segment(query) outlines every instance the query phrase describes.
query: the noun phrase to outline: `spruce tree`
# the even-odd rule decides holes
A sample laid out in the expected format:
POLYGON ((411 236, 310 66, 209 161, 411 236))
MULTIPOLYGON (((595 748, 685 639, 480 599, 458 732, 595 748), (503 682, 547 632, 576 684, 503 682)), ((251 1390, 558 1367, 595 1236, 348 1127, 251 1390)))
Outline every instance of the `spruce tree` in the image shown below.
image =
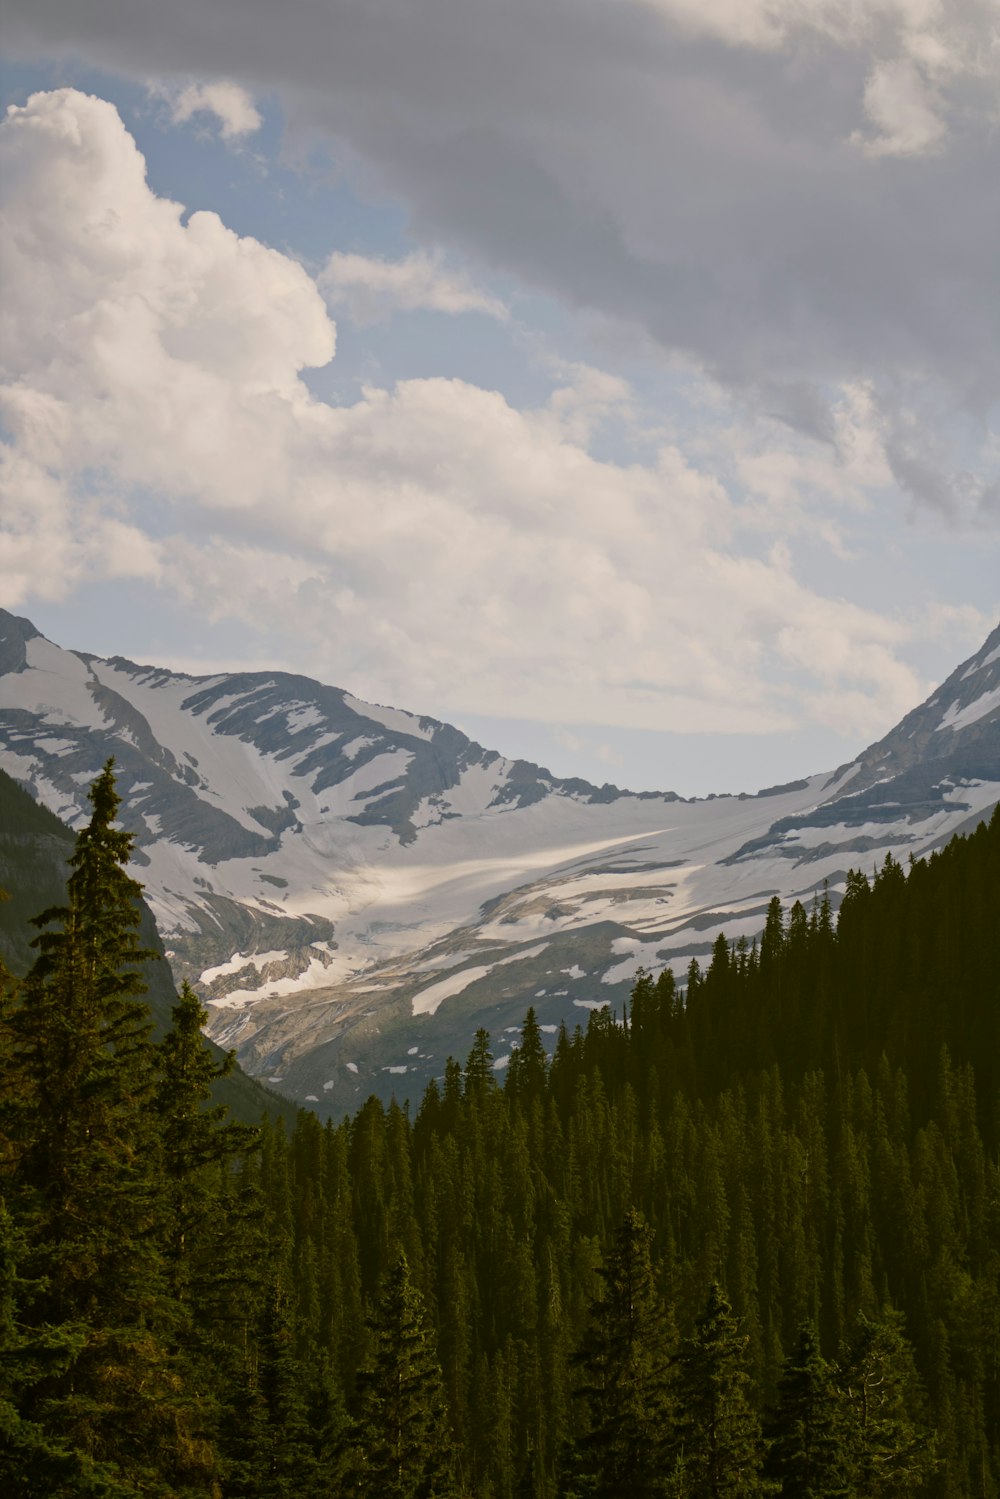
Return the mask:
POLYGON ((774 1490, 761 1474, 764 1452, 759 1419, 747 1393, 749 1378, 745 1367, 746 1341, 730 1305, 718 1285, 712 1285, 705 1308, 696 1321, 692 1335, 683 1342, 676 1359, 675 1395, 677 1410, 673 1457, 683 1463, 685 1499, 755 1499, 774 1490))
MULTIPOLYGON (((125 872, 134 839, 114 826, 119 803, 110 760, 90 791, 92 817, 76 839, 65 904, 36 917, 38 954, 8 1021, 10 1040, 4 1064, 14 1103, 8 1152, 10 1195, 23 1236, 16 1313, 20 1339, 58 1353, 24 1365, 13 1398, 21 1421, 39 1425, 51 1446, 75 1452, 83 1472, 115 1474, 113 1492, 183 1495, 204 1492, 211 1486, 212 1455, 208 1444, 193 1433, 170 1345, 179 1312, 167 1293, 160 1243, 158 1146, 151 1104, 157 1072, 141 968, 153 955, 138 940, 140 886, 125 872)), ((41 1478, 30 1492, 47 1493, 41 1478)))
POLYGON ((793 1499, 840 1499, 851 1494, 851 1463, 842 1409, 829 1366, 822 1357, 815 1329, 807 1324, 801 1328, 793 1350, 786 1361, 779 1383, 778 1403, 768 1425, 769 1449, 765 1473, 779 1484, 781 1494, 793 1499))
POLYGON ((838 1383, 849 1408, 849 1433, 858 1491, 870 1499, 889 1499, 889 1495, 921 1493, 938 1468, 935 1434, 922 1421, 923 1398, 900 1313, 889 1308, 877 1322, 860 1316, 838 1372, 838 1383))
POLYGON ((544 1090, 548 1066, 548 1061, 537 1020, 534 1006, 527 1009, 521 1032, 520 1045, 512 1052, 505 1084, 505 1092, 508 1097, 524 1101, 539 1097, 544 1090))
POLYGON ((20 1101, 14 1141, 16 1185, 34 1230, 32 1237, 47 1286, 39 1308, 47 1321, 137 1314, 150 1288, 135 1257, 138 1243, 145 1241, 153 1206, 148 1108, 155 1083, 155 1062, 141 965, 157 955, 140 947, 138 939, 140 885, 125 873, 134 839, 113 826, 119 803, 110 760, 91 790, 92 818, 77 838, 64 907, 51 908, 36 918, 38 957, 22 987, 20 1003, 11 1018, 13 1037, 12 1077, 20 1101))
POLYGON ((85 1336, 80 1330, 32 1329, 24 1325, 19 1311, 39 1289, 25 1281, 19 1272, 26 1250, 24 1234, 19 1230, 4 1201, 0 1197, 0 1494, 54 1498, 65 1495, 93 1496, 110 1494, 106 1475, 83 1454, 74 1452, 64 1439, 47 1431, 44 1425, 20 1414, 25 1394, 43 1371, 48 1374, 61 1373, 75 1361, 85 1336))
POLYGON ((371 1499, 444 1499, 455 1494, 453 1442, 446 1408, 442 1378, 420 1294, 411 1281, 407 1261, 401 1254, 389 1274, 370 1322, 372 1345, 369 1360, 358 1376, 353 1404, 348 1486, 350 1491, 371 1499))
POLYGON ((302 1499, 314 1492, 317 1476, 309 1423, 304 1376, 294 1353, 291 1321, 285 1293, 277 1281, 272 1282, 258 1322, 255 1348, 245 1370, 243 1387, 225 1425, 224 1494, 232 1499, 302 1499))
POLYGON ((604 1285, 603 1294, 591 1304, 589 1327, 576 1360, 583 1377, 576 1393, 587 1409, 587 1427, 567 1457, 567 1479, 563 1492, 609 1499, 626 1494, 641 1499, 664 1495, 666 1441, 668 1433, 669 1323, 654 1287, 650 1258, 650 1232, 640 1213, 629 1209, 599 1275, 604 1285))
POLYGON ((236 1061, 233 1052, 216 1064, 201 1031, 209 1016, 198 997, 185 980, 172 1014, 172 1026, 158 1048, 159 1071, 153 1101, 159 1127, 160 1166, 163 1178, 161 1201, 164 1212, 166 1247, 169 1272, 175 1294, 187 1296, 198 1275, 212 1269, 203 1263, 206 1244, 219 1210, 218 1169, 257 1144, 259 1131, 240 1124, 226 1123, 227 1107, 210 1104, 213 1082, 231 1073, 236 1061))

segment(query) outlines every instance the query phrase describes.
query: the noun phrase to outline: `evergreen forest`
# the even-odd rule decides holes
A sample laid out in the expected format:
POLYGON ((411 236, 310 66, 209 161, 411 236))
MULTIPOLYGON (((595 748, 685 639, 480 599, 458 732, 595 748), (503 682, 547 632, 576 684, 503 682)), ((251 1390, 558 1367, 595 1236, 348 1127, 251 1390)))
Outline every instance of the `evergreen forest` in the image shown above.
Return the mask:
POLYGON ((165 1034, 154 1030, 145 998, 138 898, 110 762, 91 790, 92 819, 76 838, 64 903, 33 916, 30 968, 0 977, 0 1492, 12 1499, 341 1499, 713 1499, 781 1495, 810 1499, 1000 1499, 1000 813, 923 861, 851 873, 838 912, 824 895, 786 910, 775 897, 757 941, 718 939, 705 966, 692 963, 684 982, 640 972, 623 1014, 601 1009, 548 1050, 531 1009, 507 1070, 497 1072, 485 1030, 413 1109, 372 1099, 342 1122, 231 1119, 215 1090, 233 1063, 207 1048, 200 999, 184 986, 165 1034))

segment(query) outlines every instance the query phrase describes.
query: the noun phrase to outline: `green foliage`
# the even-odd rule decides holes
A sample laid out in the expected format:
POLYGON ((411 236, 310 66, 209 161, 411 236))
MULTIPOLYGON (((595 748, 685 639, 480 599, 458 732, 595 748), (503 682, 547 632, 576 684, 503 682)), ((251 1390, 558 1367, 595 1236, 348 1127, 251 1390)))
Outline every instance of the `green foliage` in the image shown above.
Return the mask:
POLYGON ((747 1340, 723 1292, 713 1283, 704 1309, 677 1354, 675 1383, 678 1418, 673 1437, 676 1455, 683 1463, 683 1493, 691 1499, 755 1498, 772 1491, 761 1475, 763 1452, 759 1417, 748 1395, 749 1377, 746 1366, 747 1340))
POLYGON ((838 1382, 851 1416, 846 1446, 851 1458, 857 1487, 872 1499, 887 1499, 891 1495, 923 1493, 936 1468, 935 1438, 918 1417, 922 1402, 911 1350, 903 1333, 901 1316, 890 1307, 876 1323, 861 1315, 838 1372, 838 1382))
POLYGON ((785 911, 772 899, 759 943, 717 941, 704 972, 693 962, 685 985, 641 971, 625 1015, 594 1011, 585 1030, 561 1030, 550 1060, 532 1010, 500 1089, 486 1030, 478 1032, 464 1068, 451 1059, 415 1113, 371 1099, 342 1124, 264 1122, 259 1133, 229 1123, 212 1098, 229 1065, 203 1043, 200 1001, 185 987, 162 1043, 152 1044, 141 988, 145 960, 110 765, 94 787, 92 821, 77 840, 65 905, 42 916, 34 966, 18 988, 0 971, 0 1492, 58 1498, 336 1499, 349 1493, 519 1499, 780 1494, 829 1499, 926 1494, 931 1499, 1000 1499, 1000 982, 994 932, 1000 876, 1000 817, 907 871, 888 859, 871 876, 851 874, 838 918, 828 897, 785 911))
POLYGON ((785 1362, 778 1386, 778 1401, 767 1428, 768 1449, 765 1471, 778 1485, 780 1494, 796 1499, 849 1499, 855 1472, 855 1443, 848 1431, 845 1404, 834 1383, 833 1371, 821 1355, 816 1328, 805 1324, 785 1362))
POLYGON ((575 1361, 583 1377, 575 1393, 587 1408, 587 1424, 568 1455, 567 1466, 571 1477, 565 1491, 607 1499, 624 1494, 644 1499, 662 1495, 667 1467, 667 1435, 670 1410, 668 1393, 671 1323, 655 1289, 650 1258, 650 1233, 640 1214, 629 1209, 604 1264, 597 1270, 603 1285, 601 1294, 591 1303, 589 1324, 575 1361))
POLYGON ((455 1494, 452 1446, 440 1367, 436 1359, 419 1292, 412 1284, 406 1259, 401 1254, 389 1274, 370 1321, 372 1341, 370 1356, 358 1377, 353 1403, 347 1480, 350 1491, 376 1499, 442 1499, 455 1494))
POLYGON ((91 790, 92 817, 75 842, 65 904, 36 918, 38 956, 13 1002, 4 1006, 1 1053, 4 1075, 3 1187, 16 1224, 5 1239, 3 1399, 9 1451, 20 1487, 25 1493, 137 1493, 190 1495, 212 1491, 213 1454, 199 1427, 198 1399, 186 1388, 175 1339, 185 1313, 172 1294, 167 1271, 163 1141, 155 1105, 159 1063, 143 995, 142 966, 152 955, 137 939, 139 886, 125 872, 133 840, 114 826, 118 803, 110 761, 91 790))

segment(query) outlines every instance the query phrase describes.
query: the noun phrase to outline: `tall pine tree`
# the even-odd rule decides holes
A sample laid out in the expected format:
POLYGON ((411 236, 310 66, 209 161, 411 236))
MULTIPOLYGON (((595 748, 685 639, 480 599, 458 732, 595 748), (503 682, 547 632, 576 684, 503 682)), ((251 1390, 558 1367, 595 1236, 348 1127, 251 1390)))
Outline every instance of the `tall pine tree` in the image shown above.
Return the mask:
POLYGON ((713 1285, 691 1336, 684 1340, 676 1360, 677 1424, 675 1430, 675 1457, 683 1463, 685 1499, 755 1499, 774 1490, 761 1474, 764 1452, 759 1419, 748 1397, 749 1378, 745 1368, 746 1339, 726 1297, 717 1285, 713 1285))
POLYGON ((411 1281, 407 1261, 401 1254, 390 1271, 370 1323, 373 1342, 367 1365, 359 1374, 353 1402, 349 1490, 369 1499, 447 1499, 456 1494, 453 1447, 441 1373, 420 1294, 411 1281))
MULTIPOLYGON (((141 965, 155 956, 138 943, 140 885, 125 872, 134 839, 114 826, 119 802, 110 760, 90 791, 92 816, 76 839, 65 904, 36 917, 38 955, 9 1017, 5 1069, 12 1099, 8 1156, 9 1189, 21 1231, 16 1316, 21 1341, 56 1347, 59 1356, 23 1364, 13 1400, 21 1421, 41 1426, 50 1445, 69 1449, 87 1471, 116 1475, 109 1492, 190 1495, 211 1489, 211 1450, 192 1430, 171 1343, 178 1310, 168 1294, 160 1246, 158 1147, 152 1103, 157 1073, 141 965)), ((27 1493, 57 1493, 41 1479, 27 1493)))
POLYGON ((567 1455, 567 1479, 563 1492, 610 1499, 627 1494, 635 1499, 653 1499, 666 1493, 665 1480, 669 1409, 669 1322, 655 1290, 650 1260, 650 1232, 640 1213, 629 1209, 605 1263, 598 1271, 604 1293, 591 1304, 590 1324, 576 1360, 583 1377, 577 1393, 588 1414, 587 1428, 567 1455))

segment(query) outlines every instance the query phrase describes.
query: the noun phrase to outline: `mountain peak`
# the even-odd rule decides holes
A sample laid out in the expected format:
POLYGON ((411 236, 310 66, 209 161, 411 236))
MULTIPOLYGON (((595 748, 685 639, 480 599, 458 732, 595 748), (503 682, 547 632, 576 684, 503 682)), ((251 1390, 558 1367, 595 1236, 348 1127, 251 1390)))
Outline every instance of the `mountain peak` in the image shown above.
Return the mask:
POLYGON ((809 901, 828 884, 835 899, 848 870, 885 855, 919 854, 986 815, 1000 797, 1000 629, 892 732, 840 771, 788 783, 763 795, 689 801, 552 776, 542 768, 484 748, 447 723, 364 701, 303 676, 278 672, 189 675, 58 648, 16 616, 0 615, 7 665, 0 673, 0 765, 70 824, 86 817, 86 788, 111 753, 117 758, 122 821, 137 835, 136 862, 177 978, 192 980, 209 1005, 213 1037, 236 1050, 244 1066, 301 1101, 339 1110, 369 1091, 417 1093, 449 1054, 464 1055, 479 1024, 501 1038, 532 1003, 547 1036, 595 1006, 624 997, 639 966, 678 971, 709 952, 719 931, 750 938, 761 929, 771 897, 809 901))
POLYGON ((17 672, 23 670, 26 664, 26 647, 28 642, 36 638, 41 638, 40 633, 28 619, 14 614, 0 608, 0 673, 17 672))

